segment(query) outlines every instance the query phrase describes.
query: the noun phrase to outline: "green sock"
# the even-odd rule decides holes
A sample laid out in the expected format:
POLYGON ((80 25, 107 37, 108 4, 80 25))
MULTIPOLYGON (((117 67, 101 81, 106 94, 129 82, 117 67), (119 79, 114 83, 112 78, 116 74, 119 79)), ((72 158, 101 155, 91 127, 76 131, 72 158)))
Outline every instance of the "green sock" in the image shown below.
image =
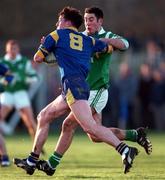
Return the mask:
POLYGON ((62 157, 62 155, 61 155, 56 152, 55 152, 49 157, 48 161, 52 168, 55 169, 58 164, 59 164, 62 157))
POLYGON ((125 140, 136 142, 137 138, 137 134, 138 135, 136 130, 126 130, 125 140))

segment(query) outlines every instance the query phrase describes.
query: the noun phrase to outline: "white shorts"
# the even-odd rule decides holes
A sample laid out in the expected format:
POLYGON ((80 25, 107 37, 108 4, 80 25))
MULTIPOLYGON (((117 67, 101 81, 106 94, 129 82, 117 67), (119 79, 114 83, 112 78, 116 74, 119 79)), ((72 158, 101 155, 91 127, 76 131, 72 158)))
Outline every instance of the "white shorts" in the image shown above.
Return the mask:
POLYGON ((90 91, 90 95, 88 101, 91 107, 95 109, 97 113, 101 113, 101 112, 104 108, 106 106, 108 99, 108 90, 104 88, 99 89, 101 90, 92 90, 90 91))
POLYGON ((29 107, 30 106, 30 102, 29 97, 27 92, 23 90, 21 90, 14 93, 6 92, 5 92, 1 94, 1 96, 0 101, 2 105, 11 106, 17 108, 15 109, 20 109, 25 107, 29 107))

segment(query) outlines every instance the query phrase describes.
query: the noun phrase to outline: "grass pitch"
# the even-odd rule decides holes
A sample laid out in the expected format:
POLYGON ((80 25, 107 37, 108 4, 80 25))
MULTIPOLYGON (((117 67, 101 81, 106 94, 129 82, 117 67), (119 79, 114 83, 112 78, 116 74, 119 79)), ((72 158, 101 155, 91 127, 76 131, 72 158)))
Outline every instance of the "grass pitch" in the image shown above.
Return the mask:
MULTIPOLYGON (((35 180, 45 180, 49 179, 66 180, 112 180, 110 179, 123 180, 127 179, 134 180, 141 180, 146 179, 151 180, 153 179, 158 180, 165 179, 165 167, 164 169, 165 161, 165 134, 150 133, 149 136, 152 142, 153 146, 153 152, 151 156, 146 155, 143 149, 136 144, 128 142, 128 144, 137 146, 140 151, 134 162, 133 167, 127 175, 123 174, 123 169, 120 155, 111 147, 107 145, 102 143, 96 144, 90 142, 85 134, 81 135, 76 135, 72 144, 70 148, 63 158, 60 165, 58 167, 56 172, 53 177, 48 176, 42 172, 36 170, 36 171, 32 176, 26 175, 25 171, 13 165, 13 164, 9 167, 4 168, 0 167, 0 180, 24 180, 28 179, 35 180)), ((11 137, 7 137, 6 139, 8 151, 10 155, 11 161, 15 157, 24 158, 28 155, 32 146, 32 142, 28 136, 16 135, 11 137)), ((53 153, 54 145, 57 141, 57 135, 49 137, 45 147, 47 155, 40 157, 46 159, 50 153, 53 153)))

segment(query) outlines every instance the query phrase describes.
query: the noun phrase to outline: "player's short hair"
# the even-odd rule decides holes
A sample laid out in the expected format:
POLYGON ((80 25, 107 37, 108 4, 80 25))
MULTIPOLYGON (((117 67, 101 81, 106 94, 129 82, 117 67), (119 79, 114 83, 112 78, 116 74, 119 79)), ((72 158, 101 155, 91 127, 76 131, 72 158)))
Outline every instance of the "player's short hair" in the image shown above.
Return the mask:
POLYGON ((72 7, 65 7, 59 14, 60 17, 61 15, 64 16, 65 19, 71 21, 74 27, 75 26, 77 29, 82 25, 83 21, 83 17, 79 10, 72 7))
POLYGON ((99 19, 102 18, 103 20, 104 15, 102 10, 100 8, 96 7, 88 7, 90 8, 85 8, 85 13, 94 14, 98 20, 99 19))
POLYGON ((15 45, 19 46, 19 45, 18 41, 14 39, 11 39, 6 42, 6 46, 9 45, 15 45))

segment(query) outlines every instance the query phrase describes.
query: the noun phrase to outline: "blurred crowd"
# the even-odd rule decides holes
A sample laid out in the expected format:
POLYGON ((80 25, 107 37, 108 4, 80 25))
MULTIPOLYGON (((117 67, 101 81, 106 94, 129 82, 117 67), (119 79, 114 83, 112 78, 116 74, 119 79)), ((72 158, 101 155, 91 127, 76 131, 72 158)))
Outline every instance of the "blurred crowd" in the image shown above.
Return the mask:
POLYGON ((104 111, 104 115, 105 119, 104 123, 107 125, 114 125, 123 128, 127 127, 128 128, 142 126, 159 131, 165 130, 165 50, 162 43, 154 39, 148 40, 143 48, 139 48, 138 43, 136 39, 130 38, 130 43, 131 45, 130 50, 124 53, 124 56, 120 57, 120 64, 118 64, 118 71, 116 71, 117 67, 115 63, 119 57, 114 57, 111 68, 111 78, 109 92, 110 96, 108 104, 104 111))
MULTIPOLYGON (((154 38, 147 40, 146 43, 140 44, 137 39, 133 36, 128 36, 127 39, 129 40, 130 46, 129 50, 123 53, 117 52, 113 53, 110 68, 109 100, 106 107, 103 111, 103 121, 104 125, 109 126, 117 126, 121 128, 135 128, 141 126, 147 127, 154 130, 161 131, 165 130, 165 49, 161 40, 154 38)), ((32 101, 33 110, 35 115, 47 104, 60 94, 61 90, 60 83, 60 79, 58 67, 50 67, 44 64, 34 68, 38 71, 39 76, 42 79, 41 86, 43 88, 39 88, 37 93, 34 97, 32 101)))

